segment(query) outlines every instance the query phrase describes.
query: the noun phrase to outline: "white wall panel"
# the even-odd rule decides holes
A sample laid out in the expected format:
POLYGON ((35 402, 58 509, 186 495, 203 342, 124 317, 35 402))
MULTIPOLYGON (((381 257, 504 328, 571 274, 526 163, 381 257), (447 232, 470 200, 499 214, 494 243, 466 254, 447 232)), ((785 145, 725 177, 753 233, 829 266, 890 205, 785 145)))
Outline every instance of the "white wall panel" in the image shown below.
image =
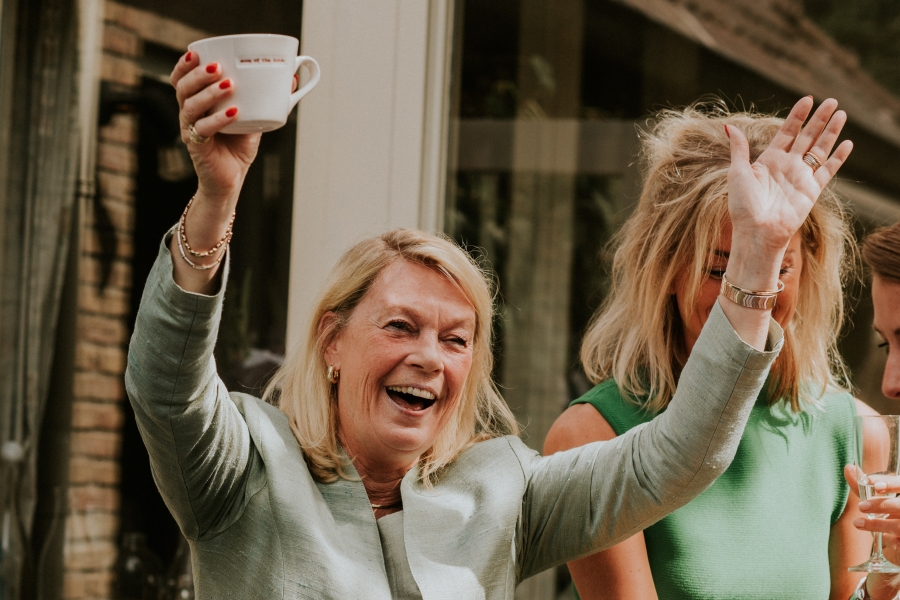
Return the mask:
POLYGON ((452 0, 307 0, 304 5, 301 52, 317 59, 323 72, 319 86, 300 102, 292 242, 288 343, 295 341, 316 294, 335 261, 354 241, 400 226, 436 229, 443 214, 450 47, 452 36, 452 0))

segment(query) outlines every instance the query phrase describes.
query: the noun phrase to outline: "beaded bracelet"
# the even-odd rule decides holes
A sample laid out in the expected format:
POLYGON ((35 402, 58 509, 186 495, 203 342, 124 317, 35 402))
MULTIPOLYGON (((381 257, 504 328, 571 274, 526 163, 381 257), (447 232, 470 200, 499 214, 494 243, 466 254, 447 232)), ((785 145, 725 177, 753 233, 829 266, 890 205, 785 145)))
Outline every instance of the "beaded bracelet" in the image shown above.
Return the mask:
POLYGON ((189 200, 179 220, 176 232, 179 251, 184 261, 192 268, 198 270, 209 270, 221 263, 226 253, 232 237, 233 229, 233 225, 236 215, 236 211, 233 212, 225 233, 213 248, 207 251, 199 252, 192 249, 188 242, 186 234, 185 223, 188 212, 195 198, 195 196, 189 200), (216 261, 208 265, 199 265, 190 260, 185 252, 185 248, 192 255, 201 258, 210 256, 221 249, 224 245, 226 250, 223 250, 216 261))
POLYGON ((224 245, 229 243, 232 237, 233 231, 233 226, 236 215, 236 211, 233 212, 224 235, 211 250, 198 252, 191 248, 186 235, 185 224, 188 212, 195 198, 195 196, 189 200, 179 221, 180 243, 193 256, 200 258, 211 256, 216 252, 224 245))
POLYGON ((227 241, 225 244, 225 249, 220 255, 216 261, 208 265, 198 265, 190 260, 185 253, 185 247, 183 238, 181 232, 181 227, 176 232, 179 250, 182 257, 187 264, 192 268, 198 270, 208 270, 217 266, 223 259, 227 252, 228 246, 227 241))

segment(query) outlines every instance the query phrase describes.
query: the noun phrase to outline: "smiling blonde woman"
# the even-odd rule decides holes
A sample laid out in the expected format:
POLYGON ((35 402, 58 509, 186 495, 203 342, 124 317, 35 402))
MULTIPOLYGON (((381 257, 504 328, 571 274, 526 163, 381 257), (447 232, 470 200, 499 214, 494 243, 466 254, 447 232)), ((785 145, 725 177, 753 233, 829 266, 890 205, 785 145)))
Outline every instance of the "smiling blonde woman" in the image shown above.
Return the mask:
MULTIPOLYGON (((323 367, 323 350, 346 325, 350 315, 384 269, 399 259, 442 272, 453 289, 461 292, 475 312, 479 324, 492 323, 493 291, 485 282, 491 278, 449 239, 412 230, 397 230, 381 236, 362 241, 345 254, 334 268, 311 318, 304 345, 285 361, 285 366, 276 373, 265 393, 267 399, 283 398, 280 405, 303 448, 312 472, 321 481, 333 481, 346 474, 347 459, 338 437, 338 420, 337 387, 328 381, 327 369, 323 367), (319 400, 326 396, 333 402, 324 403, 319 400)), ((478 441, 504 435, 517 435, 518 427, 510 410, 499 394, 490 375, 493 367, 492 332, 489 326, 480 325, 468 342, 472 349, 471 369, 462 392, 459 406, 420 461, 422 481, 428 482, 462 450, 478 441)))

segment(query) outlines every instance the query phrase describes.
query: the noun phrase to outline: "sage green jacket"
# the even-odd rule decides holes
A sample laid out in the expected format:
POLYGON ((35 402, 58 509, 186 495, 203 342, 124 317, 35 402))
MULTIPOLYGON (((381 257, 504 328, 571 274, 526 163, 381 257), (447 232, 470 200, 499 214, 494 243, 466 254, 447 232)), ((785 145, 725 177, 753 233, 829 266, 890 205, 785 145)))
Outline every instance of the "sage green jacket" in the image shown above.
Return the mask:
MULTIPOLYGON (((229 393, 217 376, 213 354, 225 285, 214 297, 183 292, 172 280, 172 258, 164 243, 147 282, 129 351, 126 385, 150 459, 157 486, 191 545, 198 599, 389 599, 390 593, 377 526, 363 486, 359 481, 317 482, 311 476, 285 416, 278 409, 246 394, 229 393)), ((781 330, 772 322, 768 352, 758 352, 740 340, 717 304, 692 352, 671 405, 662 416, 611 441, 596 443, 543 458, 512 436, 481 442, 459 456, 432 490, 419 485, 415 468, 402 481, 405 544, 411 571, 425 600, 512 599, 518 582, 545 569, 620 542, 691 500, 710 485, 731 462, 749 413, 782 341, 781 330)))

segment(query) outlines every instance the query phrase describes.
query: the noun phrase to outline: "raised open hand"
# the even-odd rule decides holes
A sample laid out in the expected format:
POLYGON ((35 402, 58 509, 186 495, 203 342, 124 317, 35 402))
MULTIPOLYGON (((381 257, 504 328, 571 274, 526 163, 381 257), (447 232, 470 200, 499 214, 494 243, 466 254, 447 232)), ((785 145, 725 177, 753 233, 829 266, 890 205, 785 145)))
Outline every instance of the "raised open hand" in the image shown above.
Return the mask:
POLYGON ((832 149, 846 121, 846 113, 836 110, 838 103, 833 98, 824 101, 805 125, 803 125, 813 106, 813 99, 809 95, 797 102, 769 146, 754 163, 750 163, 749 146, 745 136, 734 126, 725 126, 731 141, 732 163, 729 172, 729 213, 734 229, 734 237, 749 240, 754 251, 768 254, 782 252, 795 232, 800 228, 824 188, 848 157, 852 149, 852 141, 843 141, 832 154, 832 149), (803 159, 809 152, 814 158, 803 159))
POLYGON ((233 85, 230 79, 222 79, 221 67, 213 63, 201 69, 199 56, 193 52, 188 52, 176 65, 171 75, 171 82, 175 88, 180 110, 179 115, 182 140, 187 146, 199 178, 199 188, 210 198, 228 199, 239 191, 246 173, 256 156, 261 134, 233 135, 217 134, 226 126, 236 120, 238 108, 231 107, 210 113, 214 106, 233 95, 233 85), (198 138, 192 138, 190 130, 192 124, 199 139, 208 138, 206 142, 198 144, 198 138))

